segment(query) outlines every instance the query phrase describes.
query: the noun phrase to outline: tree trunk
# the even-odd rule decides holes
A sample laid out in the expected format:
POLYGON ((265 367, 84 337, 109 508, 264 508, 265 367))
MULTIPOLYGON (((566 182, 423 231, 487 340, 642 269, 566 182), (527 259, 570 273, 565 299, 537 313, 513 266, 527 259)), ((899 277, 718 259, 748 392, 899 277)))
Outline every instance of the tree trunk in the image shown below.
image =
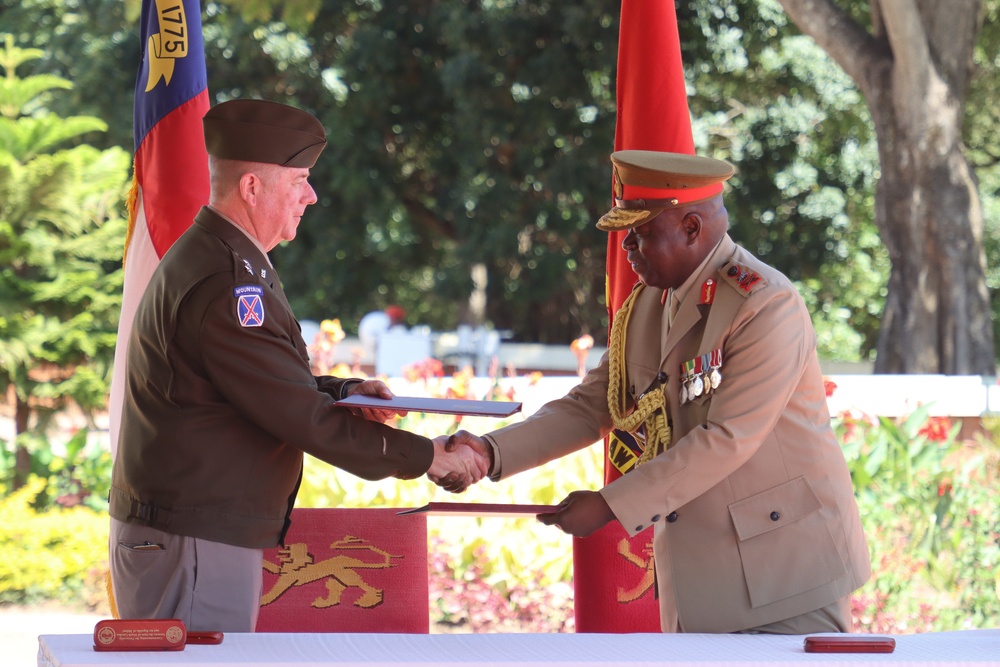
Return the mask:
MULTIPOLYGON (((19 443, 15 445, 15 464, 13 484, 13 491, 24 486, 31 471, 31 456, 29 451, 19 443)), ((17 393, 13 391, 15 398, 15 444, 18 440, 20 435, 27 432, 29 427, 30 407, 17 393)))
POLYGON ((881 175, 876 192, 875 220, 892 263, 874 371, 881 373, 995 374, 994 346, 983 242, 983 216, 975 176, 965 157, 961 132, 973 50, 982 22, 981 0, 939 3, 935 0, 871 0, 873 34, 869 34, 830 0, 779 0, 794 22, 832 56, 857 83, 869 104, 879 144, 881 175))
POLYGON ((994 374, 995 370, 989 296, 985 281, 985 257, 982 244, 983 222, 976 181, 959 145, 932 141, 932 137, 906 136, 891 114, 874 112, 877 126, 893 127, 879 131, 882 175, 876 194, 876 220, 892 264, 875 368, 878 373, 994 374), (890 131, 902 137, 898 142, 881 142, 890 131))

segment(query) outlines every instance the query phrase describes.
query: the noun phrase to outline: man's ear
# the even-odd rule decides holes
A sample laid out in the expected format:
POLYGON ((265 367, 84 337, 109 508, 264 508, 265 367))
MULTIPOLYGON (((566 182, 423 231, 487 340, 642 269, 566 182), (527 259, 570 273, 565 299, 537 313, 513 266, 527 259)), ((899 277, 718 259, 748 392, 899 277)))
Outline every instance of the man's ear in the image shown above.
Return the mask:
POLYGON ((239 184, 239 191, 242 199, 251 206, 255 206, 257 198, 260 194, 261 182, 259 178, 252 172, 248 172, 241 176, 239 184))
POLYGON ((703 230, 704 222, 700 214, 694 210, 686 213, 681 223, 687 238, 688 245, 692 245, 697 242, 703 230))

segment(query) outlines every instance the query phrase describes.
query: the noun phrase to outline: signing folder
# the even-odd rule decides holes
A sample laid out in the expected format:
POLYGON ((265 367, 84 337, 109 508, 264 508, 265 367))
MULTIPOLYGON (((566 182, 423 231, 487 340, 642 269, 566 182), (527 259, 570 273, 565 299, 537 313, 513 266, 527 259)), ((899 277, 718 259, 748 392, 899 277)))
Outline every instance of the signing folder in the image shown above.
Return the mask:
POLYGON ((521 410, 522 404, 518 402, 502 401, 491 401, 397 396, 387 399, 360 394, 354 394, 344 399, 336 401, 336 405, 347 407, 368 408, 414 412, 449 414, 471 416, 508 417, 521 410))
POLYGON ((398 515, 417 514, 425 514, 429 516, 453 516, 476 517, 498 516, 513 517, 522 517, 555 512, 559 508, 554 505, 522 504, 461 503, 457 502, 431 502, 424 506, 405 510, 397 512, 398 515))

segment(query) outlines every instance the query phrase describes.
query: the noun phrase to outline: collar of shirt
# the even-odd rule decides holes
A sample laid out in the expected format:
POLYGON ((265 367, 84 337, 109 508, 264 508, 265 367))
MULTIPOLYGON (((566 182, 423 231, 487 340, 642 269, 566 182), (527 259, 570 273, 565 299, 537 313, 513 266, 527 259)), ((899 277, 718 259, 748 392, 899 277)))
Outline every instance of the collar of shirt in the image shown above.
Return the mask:
POLYGON ((671 323, 681 304, 690 294, 695 283, 706 267, 715 257, 722 243, 722 238, 712 250, 679 288, 668 290, 668 294, 666 300, 668 303, 669 320, 671 323))

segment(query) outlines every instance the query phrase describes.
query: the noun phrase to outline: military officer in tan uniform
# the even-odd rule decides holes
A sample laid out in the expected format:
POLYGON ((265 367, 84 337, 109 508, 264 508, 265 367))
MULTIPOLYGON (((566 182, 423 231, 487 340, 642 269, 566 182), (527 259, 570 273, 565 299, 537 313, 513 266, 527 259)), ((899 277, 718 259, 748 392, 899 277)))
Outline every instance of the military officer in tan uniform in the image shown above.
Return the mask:
POLYGON ((302 473, 304 452, 366 479, 413 478, 426 473, 474 481, 486 472, 471 451, 444 452, 444 438, 437 442, 380 424, 391 414, 378 410, 355 414, 333 402, 356 392, 388 398, 393 396, 383 382, 312 376, 306 346, 267 252, 281 241, 292 239, 304 210, 317 200, 307 176, 326 143, 324 127, 311 114, 284 105, 258 100, 232 100, 208 110, 203 121, 211 181, 210 200, 159 263, 139 304, 128 346, 126 392, 110 497, 110 566, 116 604, 122 618, 180 618, 190 630, 253 632, 262 589, 262 549, 278 545, 284 537, 302 473))
POLYGON ((628 230, 622 245, 640 281, 614 318, 608 353, 567 396, 548 403, 523 422, 477 437, 464 431, 454 435, 448 445, 469 444, 491 460, 491 477, 495 482, 592 444, 615 428, 633 433, 645 447, 635 467, 599 491, 573 491, 554 512, 538 518, 580 538, 617 519, 631 536, 653 525, 656 579, 663 632, 766 632, 788 634, 851 631, 850 594, 870 577, 870 559, 845 458, 831 427, 811 319, 799 294, 785 276, 753 257, 728 236, 728 216, 722 200, 722 183, 734 173, 728 163, 696 156, 633 150, 612 154, 617 205, 597 223, 602 230, 628 230))

